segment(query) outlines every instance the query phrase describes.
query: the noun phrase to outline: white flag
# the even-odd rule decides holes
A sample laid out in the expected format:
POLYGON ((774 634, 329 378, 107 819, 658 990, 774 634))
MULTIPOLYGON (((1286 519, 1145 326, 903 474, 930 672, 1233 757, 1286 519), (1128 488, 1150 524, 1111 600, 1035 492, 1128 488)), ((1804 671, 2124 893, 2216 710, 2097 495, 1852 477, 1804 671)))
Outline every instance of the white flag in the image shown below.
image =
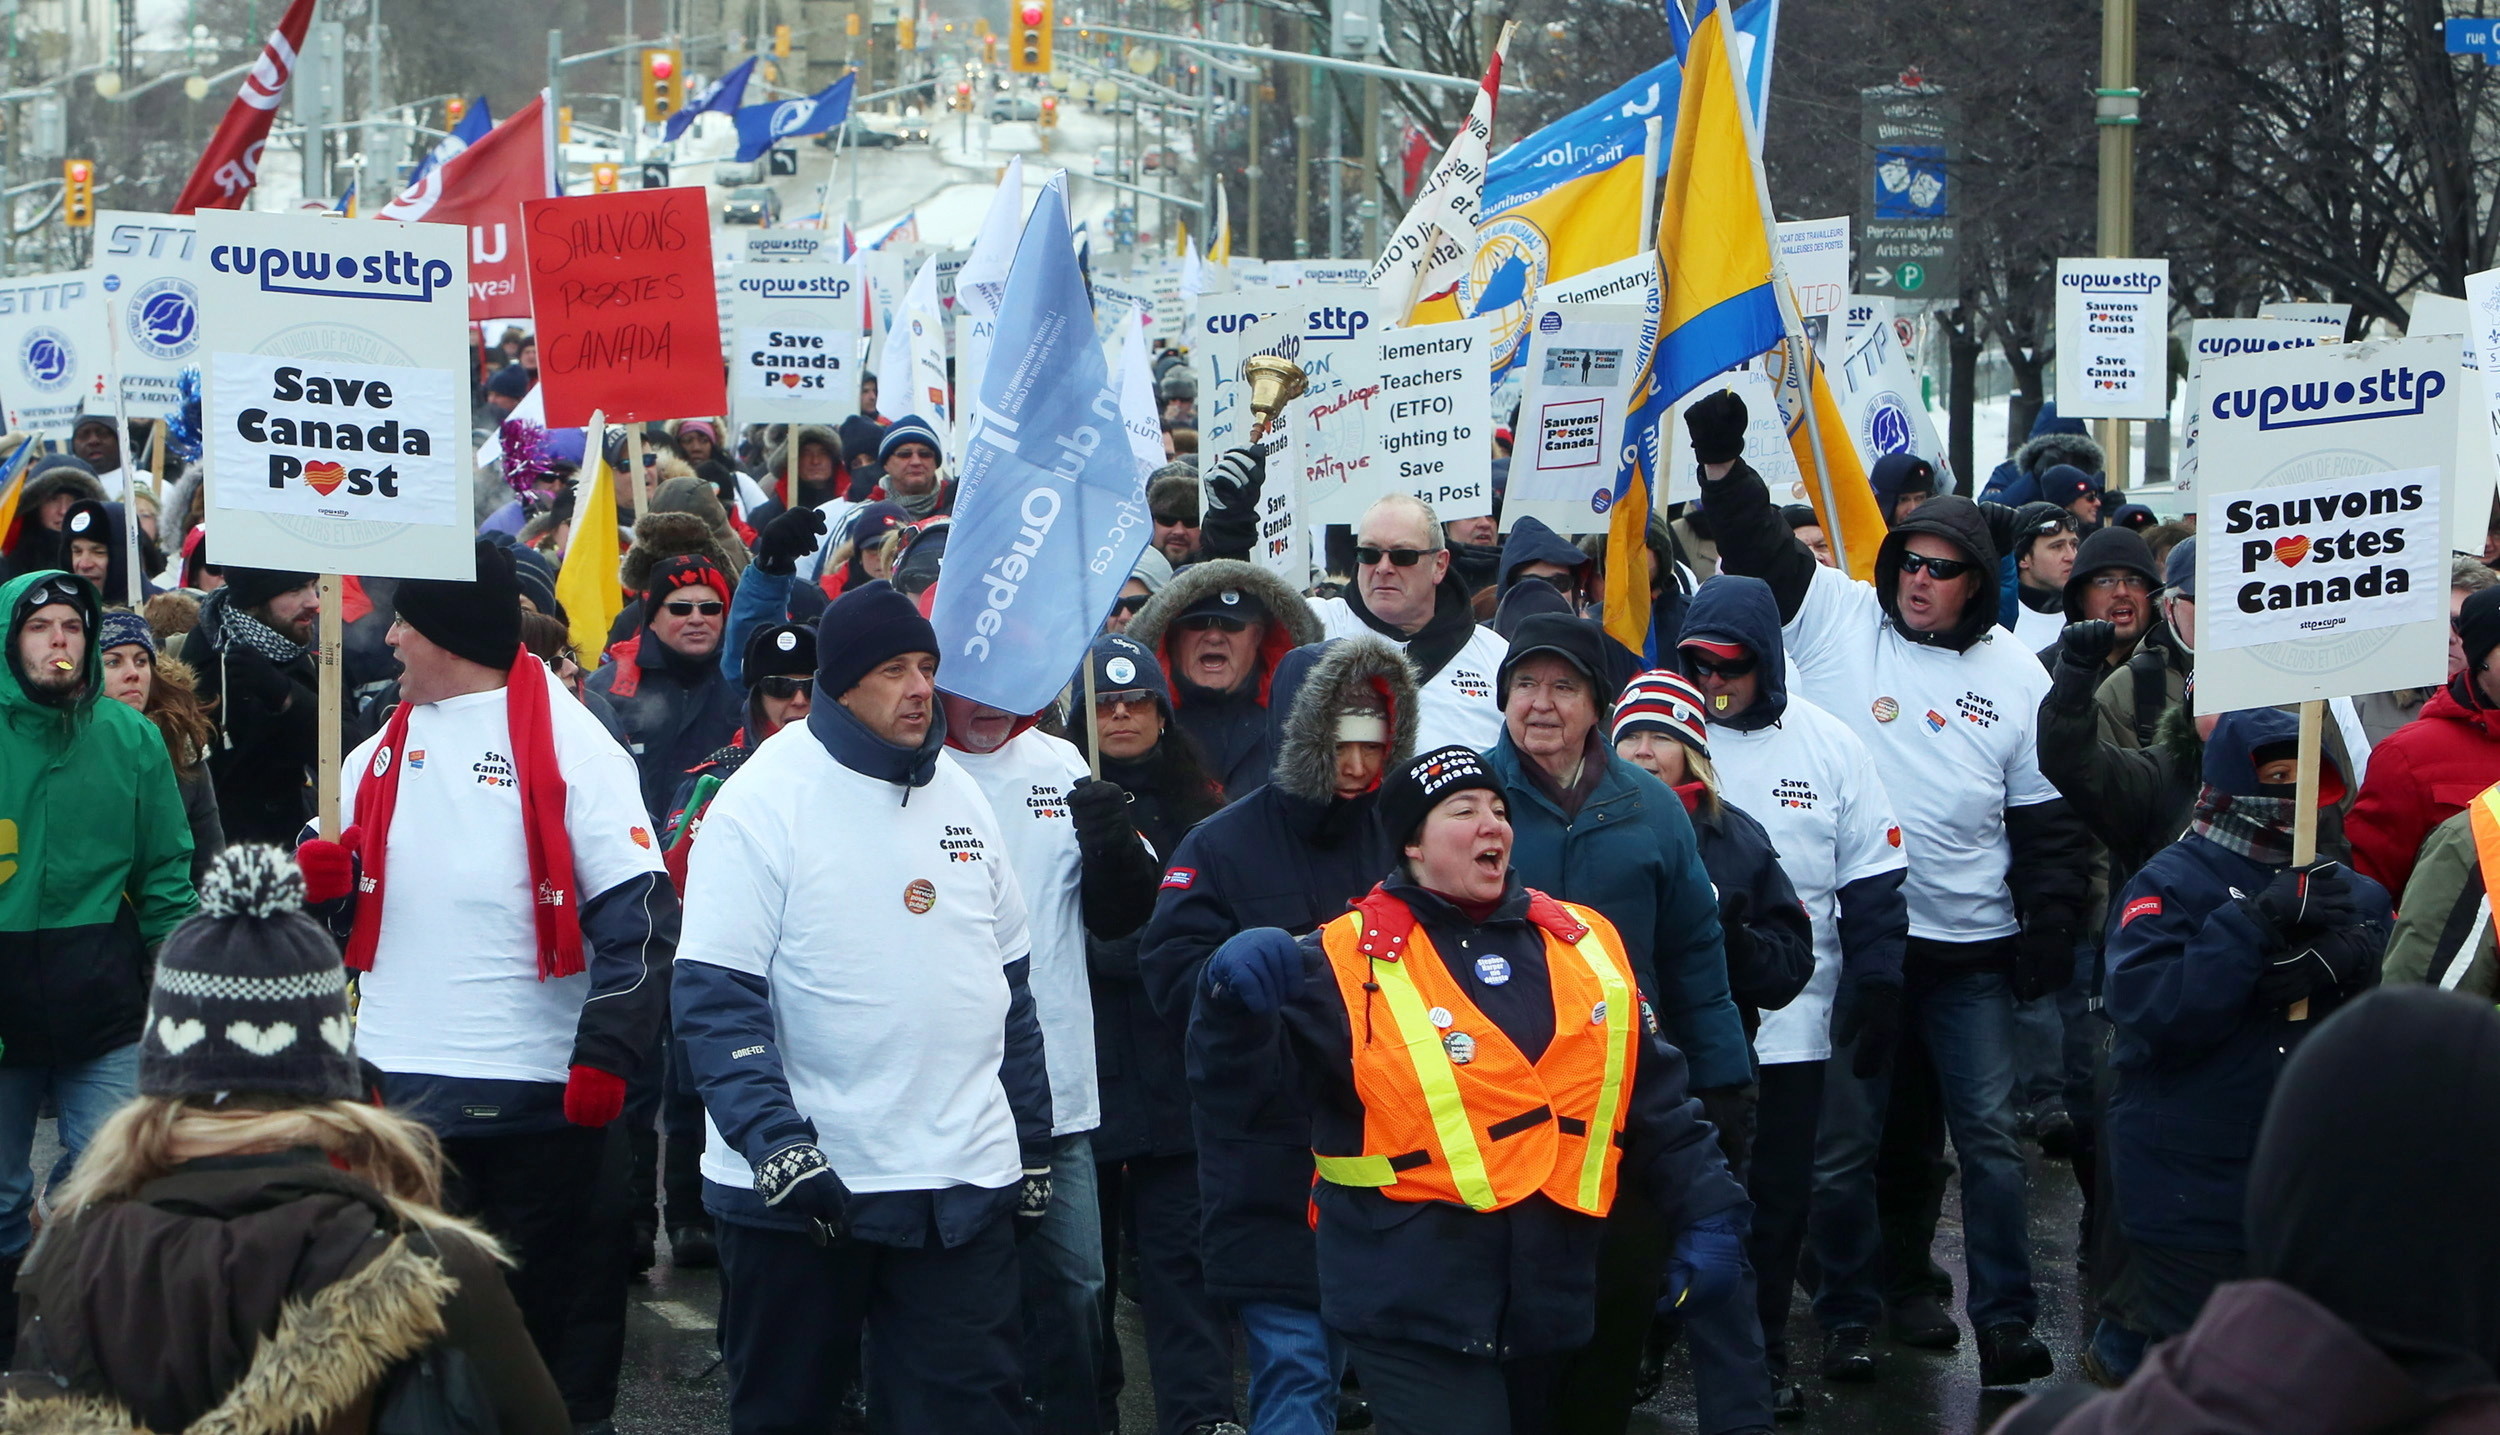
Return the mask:
POLYGON ((1489 155, 1489 145, 1502 67, 1515 22, 1506 22, 1478 93, 1458 133, 1452 139, 1384 249, 1367 282, 1383 294, 1385 310, 1402 321, 1415 304, 1450 293, 1471 270, 1478 247, 1477 225, 1489 155))
MULTIPOLYGON (((956 279, 956 305, 981 319, 992 319, 998 314, 1006 280, 1023 230, 1023 183, 1021 155, 1011 157, 966 260, 956 279)), ((966 386, 978 386, 979 375, 962 376, 966 386)))
POLYGON ((898 315, 882 340, 876 368, 880 378, 878 407, 880 414, 892 421, 916 414, 929 421, 941 435, 950 432, 944 312, 936 291, 936 255, 925 260, 905 296, 898 315))

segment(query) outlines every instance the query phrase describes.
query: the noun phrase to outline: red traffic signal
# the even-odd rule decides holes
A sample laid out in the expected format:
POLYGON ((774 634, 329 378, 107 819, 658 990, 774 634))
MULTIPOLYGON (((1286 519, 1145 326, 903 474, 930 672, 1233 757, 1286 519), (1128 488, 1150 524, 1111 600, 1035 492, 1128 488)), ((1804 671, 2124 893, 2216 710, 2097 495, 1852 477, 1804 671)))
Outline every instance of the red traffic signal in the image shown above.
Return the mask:
POLYGON ((674 71, 674 57, 666 50, 649 51, 647 56, 650 72, 654 78, 664 80, 670 78, 674 71))
POLYGON ((1029 27, 1043 25, 1047 13, 1044 5, 1038 0, 1023 0, 1019 10, 1019 17, 1022 24, 1029 27))

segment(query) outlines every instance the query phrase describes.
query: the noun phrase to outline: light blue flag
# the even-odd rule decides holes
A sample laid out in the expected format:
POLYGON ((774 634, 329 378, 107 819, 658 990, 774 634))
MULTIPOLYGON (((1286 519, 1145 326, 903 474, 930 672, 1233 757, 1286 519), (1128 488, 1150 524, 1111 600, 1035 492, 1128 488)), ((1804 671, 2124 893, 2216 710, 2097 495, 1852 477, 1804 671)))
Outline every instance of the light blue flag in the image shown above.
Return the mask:
POLYGON ((765 154, 778 140, 823 132, 839 125, 846 119, 857 73, 853 71, 818 93, 777 102, 738 108, 734 113, 739 139, 736 162, 749 163, 765 154))
MULTIPOLYGON (((938 639, 941 688, 974 702, 1018 714, 1036 713, 1055 700, 1126 581, 1151 532, 1144 493, 1150 466, 1124 420, 1123 393, 1096 338, 1086 291, 1074 257, 1063 173, 1046 184, 1016 248, 961 462, 946 565, 931 615, 938 639)), ((1139 416, 1156 443, 1160 434, 1147 416, 1139 416)))
POLYGON ((735 114, 742 104, 749 80, 761 56, 752 56, 716 80, 666 121, 662 138, 671 141, 679 139, 701 113, 711 112, 735 114))

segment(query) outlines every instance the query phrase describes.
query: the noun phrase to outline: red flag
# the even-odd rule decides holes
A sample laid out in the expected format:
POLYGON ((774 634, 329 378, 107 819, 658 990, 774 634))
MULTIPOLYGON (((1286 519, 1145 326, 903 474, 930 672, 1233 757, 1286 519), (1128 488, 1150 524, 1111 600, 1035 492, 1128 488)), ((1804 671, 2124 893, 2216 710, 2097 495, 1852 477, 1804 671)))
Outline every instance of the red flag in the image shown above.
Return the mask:
POLYGON ((293 0, 231 104, 174 207, 175 215, 189 215, 202 208, 239 209, 255 186, 268 130, 295 70, 298 55, 315 8, 315 0, 293 0))
POLYGON ((553 195, 543 92, 469 147, 441 165, 373 216, 377 218, 468 225, 471 319, 528 319, 533 309, 522 243, 521 204, 553 195))

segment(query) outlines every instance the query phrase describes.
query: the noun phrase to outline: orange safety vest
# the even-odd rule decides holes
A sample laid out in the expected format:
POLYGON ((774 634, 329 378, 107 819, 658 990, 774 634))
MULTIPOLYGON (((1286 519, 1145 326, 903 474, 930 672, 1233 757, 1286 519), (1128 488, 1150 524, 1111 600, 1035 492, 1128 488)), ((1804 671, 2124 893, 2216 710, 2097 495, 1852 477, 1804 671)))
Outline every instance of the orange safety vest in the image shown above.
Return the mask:
POLYGON ((1534 1064, 1474 1003, 1450 973, 1405 903, 1378 888, 1322 929, 1322 943, 1350 1017, 1356 1093, 1364 1108, 1363 1152, 1352 1156, 1314 1152, 1318 1177, 1336 1185, 1375 1188, 1394 1201, 1446 1201, 1482 1211, 1503 1209, 1539 1192, 1566 1208, 1602 1218, 1611 1207, 1637 1050, 1636 985, 1619 937, 1601 914, 1531 892, 1528 916, 1541 931, 1556 1018, 1554 1037, 1534 1064))

